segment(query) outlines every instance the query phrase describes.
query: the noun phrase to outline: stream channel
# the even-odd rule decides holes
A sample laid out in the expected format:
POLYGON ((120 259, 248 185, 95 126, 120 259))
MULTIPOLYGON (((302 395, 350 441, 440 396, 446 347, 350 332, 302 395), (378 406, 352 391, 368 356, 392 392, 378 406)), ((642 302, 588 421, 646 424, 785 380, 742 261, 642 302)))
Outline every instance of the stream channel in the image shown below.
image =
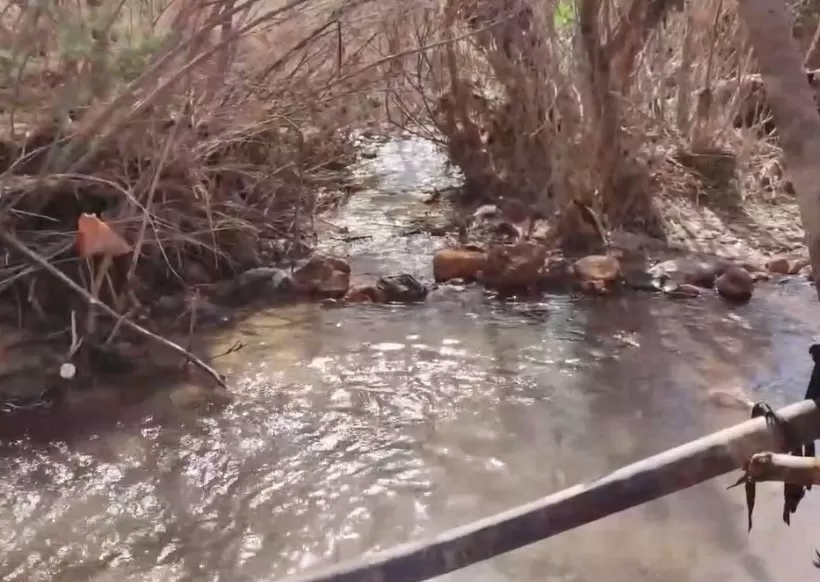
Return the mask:
MULTIPOLYGON (((242 339, 248 347, 219 360, 236 398, 228 407, 211 413, 163 404, 124 409, 107 425, 76 418, 71 430, 0 442, 0 580, 7 582, 195 582, 273 582, 284 575, 429 535, 537 498, 745 419, 748 413, 705 401, 710 388, 738 388, 778 406, 800 399, 810 371, 809 345, 817 328, 818 305, 808 284, 761 284, 749 305, 733 308, 712 297, 678 301, 642 294, 597 299, 547 295, 537 302, 498 301, 476 287, 441 287, 419 306, 297 306, 267 310, 212 338, 215 351, 242 339)), ((727 476, 438 579, 450 582, 662 581, 667 582, 820 580, 811 560, 820 541, 820 491, 810 491, 789 527, 781 522, 781 486, 760 486, 753 531, 747 534, 743 489, 725 490, 737 475, 727 476)), ((444 242, 426 235, 397 236, 410 214, 423 212, 422 190, 451 182, 440 156, 426 141, 400 140, 385 143, 360 171, 381 174, 378 188, 359 194, 328 220, 363 238, 350 243, 328 239, 324 247, 349 255, 355 274, 411 274, 430 281, 432 252, 444 242)))

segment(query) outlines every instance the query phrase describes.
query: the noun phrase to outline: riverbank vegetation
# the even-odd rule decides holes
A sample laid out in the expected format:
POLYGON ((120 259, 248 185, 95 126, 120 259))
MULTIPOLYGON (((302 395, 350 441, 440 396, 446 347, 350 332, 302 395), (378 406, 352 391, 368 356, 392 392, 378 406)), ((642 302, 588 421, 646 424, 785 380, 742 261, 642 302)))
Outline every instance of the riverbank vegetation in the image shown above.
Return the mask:
MULTIPOLYGON (((680 196, 735 212, 740 219, 746 198, 762 195, 774 200, 791 189, 783 174, 777 141, 769 138, 773 125, 748 38, 734 2, 715 0, 694 3, 659 0, 506 3, 503 11, 498 3, 451 0, 444 5, 442 16, 429 11, 416 28, 423 44, 441 43, 434 53, 402 60, 405 79, 415 79, 415 93, 394 91, 390 96, 396 116, 415 126, 420 118, 429 135, 442 135, 451 160, 464 172, 467 190, 493 201, 503 200, 512 215, 516 207, 566 215, 568 243, 579 233, 571 210, 579 203, 595 211, 609 230, 624 228, 662 238, 667 235, 661 206, 680 196)), ((817 66, 817 46, 812 44, 818 13, 812 2, 792 3, 794 29, 809 66, 817 66)))
MULTIPOLYGON (((129 333, 151 338, 131 322, 162 312, 189 312, 193 330, 198 300, 229 301, 287 285, 313 295, 344 296, 351 274, 344 261, 314 260, 299 265, 292 279, 280 270, 310 256, 316 242, 316 215, 343 201, 360 186, 350 169, 357 156, 355 132, 400 129, 438 142, 465 177, 460 201, 470 208, 490 203, 517 228, 540 219, 548 225, 550 243, 576 253, 602 248, 613 231, 628 230, 664 240, 669 230, 663 208, 681 203, 715 207, 742 223, 747 200, 793 204, 752 51, 734 2, 649 0, 444 1, 402 4, 379 0, 271 2, 267 0, 125 0, 116 3, 10 2, 0 11, 0 210, 4 260, 0 268, 0 315, 7 325, 46 332, 62 349, 56 363, 72 361, 129 333), (91 253, 87 237, 114 232, 113 244, 91 253), (118 317, 96 317, 98 300, 118 317), (182 304, 162 302, 171 295, 182 296, 182 304), (65 279, 83 289, 74 294, 65 279)), ((820 11, 812 2, 793 3, 794 29, 810 67, 818 66, 815 29, 820 11)), ((401 288, 422 297, 426 292, 401 278, 401 288)), ((385 295, 385 285, 362 296, 385 295)))
POLYGON ((88 316, 90 294, 126 318, 135 318, 156 300, 179 291, 191 296, 215 283, 252 268, 307 255, 314 243, 316 213, 341 201, 356 188, 348 169, 357 156, 350 132, 371 120, 370 77, 355 73, 368 63, 373 24, 380 22, 380 12, 368 14, 351 5, 342 20, 335 4, 302 0, 283 2, 218 0, 214 2, 127 0, 121 2, 7 3, 0 13, 0 168, 4 260, 0 269, 0 304, 6 325, 60 332, 62 345, 109 343, 126 329, 115 320, 88 316), (82 255, 77 245, 83 214, 92 214, 128 243, 115 257, 82 255), (88 292, 75 295, 55 274, 55 269, 88 292))

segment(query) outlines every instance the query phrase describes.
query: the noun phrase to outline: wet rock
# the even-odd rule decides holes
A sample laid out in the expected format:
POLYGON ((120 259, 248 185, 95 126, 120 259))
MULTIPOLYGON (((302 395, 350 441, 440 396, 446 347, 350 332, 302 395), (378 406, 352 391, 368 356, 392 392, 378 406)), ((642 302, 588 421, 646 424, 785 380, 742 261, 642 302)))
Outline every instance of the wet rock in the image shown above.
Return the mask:
POLYGON ((458 248, 454 249, 443 249, 436 252, 433 258, 433 264, 434 278, 436 282, 442 282, 454 279, 461 279, 465 281, 472 281, 477 279, 480 272, 484 270, 487 259, 486 253, 475 248, 458 248))
POLYGON ((717 278, 728 266, 720 263, 711 264, 693 259, 684 258, 665 261, 654 266, 648 271, 650 275, 663 282, 670 280, 674 282, 706 288, 712 288, 717 278))
POLYGON ((718 292, 723 298, 734 302, 743 303, 750 300, 754 289, 754 281, 750 273, 746 270, 736 266, 732 266, 725 270, 725 272, 718 277, 715 283, 718 292))
POLYGON ((358 284, 350 287, 343 300, 348 303, 385 303, 388 301, 387 296, 382 290, 378 288, 376 284, 358 284))
POLYGON ((412 303, 422 301, 425 299, 428 293, 428 288, 411 275, 407 274, 381 277, 377 282, 376 287, 386 298, 387 302, 396 303, 412 303))
POLYGON ((767 262, 765 266, 770 273, 785 275, 793 275, 797 274, 805 267, 809 264, 809 260, 802 258, 794 258, 784 257, 776 257, 767 262))
POLYGON ((490 288, 498 290, 514 290, 530 288, 538 284, 541 280, 544 266, 548 251, 544 246, 529 242, 521 242, 516 244, 491 246, 487 253, 486 265, 481 279, 490 288))
POLYGON ((622 263, 621 267, 622 275, 625 285, 632 290, 643 291, 657 292, 662 290, 662 285, 658 278, 649 273, 643 266, 628 263, 624 264, 622 263))
POLYGON ((344 297, 349 287, 351 270, 348 262, 340 258, 324 255, 315 255, 293 272, 293 286, 296 291, 303 294, 325 297, 344 297))
POLYGON ((627 287, 633 290, 640 291, 645 291, 656 292, 661 290, 660 286, 656 278, 652 277, 649 273, 641 271, 632 271, 624 274, 624 281, 627 287))
POLYGON ((800 270, 800 275, 808 280, 812 280, 813 278, 813 271, 811 265, 807 265, 807 266, 800 270))
POLYGON ((225 298, 244 303, 258 299, 268 299, 285 296, 293 291, 294 283, 290 275, 286 270, 273 267, 258 267, 247 270, 237 277, 231 290, 233 297, 225 298))
MULTIPOLYGON (((621 276, 621 263, 614 257, 606 255, 587 255, 587 256, 577 260, 573 266, 573 270, 580 283, 599 282, 608 287, 615 283, 621 276)), ((595 285, 593 287, 597 288, 599 286, 595 285)))
POLYGON ((590 280, 613 281, 620 277, 620 262, 614 257, 606 255, 589 255, 578 260, 574 264, 574 269, 577 276, 583 280, 590 280))
POLYGON ((672 299, 686 299, 699 297, 702 288, 695 285, 684 283, 672 283, 664 286, 663 291, 664 295, 672 299))
POLYGON ((422 199, 422 203, 428 205, 439 204, 437 203, 441 202, 442 194, 440 190, 434 190, 434 191, 422 199))

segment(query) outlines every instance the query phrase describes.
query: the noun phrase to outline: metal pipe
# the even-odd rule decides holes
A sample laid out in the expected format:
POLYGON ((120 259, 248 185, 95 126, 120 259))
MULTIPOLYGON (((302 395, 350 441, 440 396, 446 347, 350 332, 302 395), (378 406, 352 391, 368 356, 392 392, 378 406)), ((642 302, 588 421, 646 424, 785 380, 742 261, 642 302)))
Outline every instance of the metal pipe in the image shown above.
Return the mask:
MULTIPOLYGON (((740 468, 754 454, 766 451, 778 452, 785 449, 776 428, 769 427, 764 418, 757 418, 717 432, 622 468, 592 482, 578 485, 504 512, 442 533, 427 540, 406 543, 387 550, 283 579, 278 582, 421 582, 551 537, 608 516, 690 487, 740 468)), ((777 413, 793 427, 795 435, 804 443, 820 438, 820 411, 815 401, 806 400, 782 409, 777 413)))

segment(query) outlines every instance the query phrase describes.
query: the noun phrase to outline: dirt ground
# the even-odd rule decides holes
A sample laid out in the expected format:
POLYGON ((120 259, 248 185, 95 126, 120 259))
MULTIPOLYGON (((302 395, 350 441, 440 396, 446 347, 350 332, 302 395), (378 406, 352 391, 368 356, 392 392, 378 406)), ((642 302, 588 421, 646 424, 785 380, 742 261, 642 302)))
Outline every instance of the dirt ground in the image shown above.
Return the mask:
POLYGON ((682 197, 664 197, 658 202, 666 224, 666 231, 670 245, 685 249, 696 254, 706 254, 761 263, 776 255, 807 256, 803 230, 796 198, 784 194, 774 196, 748 196, 738 206, 712 205, 682 197))

